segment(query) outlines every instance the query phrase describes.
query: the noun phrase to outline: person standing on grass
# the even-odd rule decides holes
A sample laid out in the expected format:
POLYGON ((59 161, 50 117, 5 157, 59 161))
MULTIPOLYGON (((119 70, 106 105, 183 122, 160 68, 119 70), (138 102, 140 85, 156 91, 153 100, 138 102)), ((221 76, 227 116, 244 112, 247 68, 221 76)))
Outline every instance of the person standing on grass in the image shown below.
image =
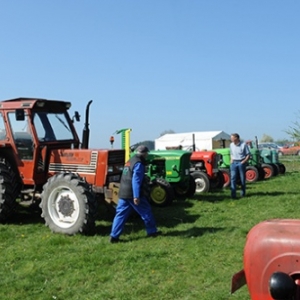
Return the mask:
POLYGON ((231 162, 230 166, 231 186, 231 198, 236 199, 236 182, 239 174, 241 185, 241 197, 244 197, 246 194, 246 175, 245 177, 246 169, 246 164, 250 157, 250 152, 248 147, 246 143, 240 141, 240 136, 236 133, 231 134, 230 154, 231 162))
POLYGON ((137 212, 144 222, 148 238, 149 237, 155 237, 161 234, 161 231, 157 231, 156 223, 151 208, 150 204, 147 198, 148 184, 145 179, 145 172, 146 158, 148 155, 149 150, 145 145, 141 145, 136 148, 136 153, 125 165, 122 174, 120 183, 118 204, 116 209, 116 213, 114 218, 110 235, 110 243, 119 243, 119 238, 124 228, 124 226, 129 216, 133 210, 137 212))

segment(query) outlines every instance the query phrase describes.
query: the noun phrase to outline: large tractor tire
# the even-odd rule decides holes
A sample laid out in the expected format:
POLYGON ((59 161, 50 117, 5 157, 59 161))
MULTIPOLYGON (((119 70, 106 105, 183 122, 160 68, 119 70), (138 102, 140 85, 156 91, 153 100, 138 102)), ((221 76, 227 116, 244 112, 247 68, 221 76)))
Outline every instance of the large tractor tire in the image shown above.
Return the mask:
POLYGON ((98 204, 95 195, 92 191, 90 186, 84 179, 73 173, 61 173, 50 177, 47 183, 43 187, 43 191, 41 195, 42 200, 40 206, 42 210, 42 216, 44 219, 46 224, 52 232, 73 235, 77 233, 89 234, 94 230, 98 209, 98 204))
POLYGON ((268 179, 272 177, 273 175, 274 177, 274 169, 272 165, 268 164, 265 164, 265 163, 261 165, 264 170, 265 174, 265 179, 268 179))
POLYGON ((274 172, 273 176, 275 176, 279 175, 280 171, 279 166, 277 164, 273 163, 271 165, 273 166, 274 172))
POLYGON ((281 174, 285 174, 286 170, 286 168, 284 164, 280 163, 276 164, 279 166, 279 173, 281 174))
POLYGON ((186 194, 186 197, 193 197, 196 191, 196 183, 193 177, 190 174, 189 179, 189 186, 188 190, 186 194))
POLYGON ((224 181, 223 188, 229 187, 230 185, 231 179, 230 174, 230 170, 228 169, 220 169, 220 170, 222 173, 224 181))
POLYGON ((210 181, 210 189, 215 190, 213 189, 218 189, 223 188, 225 182, 224 177, 222 171, 219 170, 215 179, 210 181))
POLYGON ((196 189, 196 184, 194 179, 190 174, 189 178, 189 182, 182 186, 182 184, 175 184, 173 185, 175 194, 177 196, 180 198, 188 198, 194 196, 196 189))
POLYGON ((259 172, 257 168, 253 166, 247 166, 246 168, 246 172, 245 174, 247 183, 248 182, 255 182, 259 180, 259 172))
POLYGON ((162 178, 157 178, 151 183, 150 192, 150 198, 149 196, 150 203, 154 205, 154 206, 163 207, 170 205, 171 205, 174 199, 174 191, 172 187, 169 182, 162 178))
POLYGON ((260 166, 261 167, 258 167, 259 176, 259 180, 263 180, 265 177, 265 173, 264 169, 260 166))
POLYGON ((206 192, 208 192, 210 189, 210 182, 208 177, 206 173, 200 171, 196 171, 191 174, 194 179, 196 186, 195 194, 200 194, 206 192))
POLYGON ((15 209, 17 204, 16 199, 19 194, 21 186, 20 181, 17 175, 10 166, 10 165, 5 162, 5 160, 1 160, 0 163, 0 222, 4 222, 8 220, 8 219, 13 213, 15 209))

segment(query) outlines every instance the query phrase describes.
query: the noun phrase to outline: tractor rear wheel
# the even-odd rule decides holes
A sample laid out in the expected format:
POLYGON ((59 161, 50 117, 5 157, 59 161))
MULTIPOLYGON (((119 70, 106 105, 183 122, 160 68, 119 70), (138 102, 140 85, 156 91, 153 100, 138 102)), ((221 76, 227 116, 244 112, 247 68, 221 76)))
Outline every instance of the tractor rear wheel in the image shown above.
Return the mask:
POLYGON ((261 167, 258 167, 259 176, 259 180, 263 180, 265 177, 265 173, 264 169, 260 166, 261 167))
POLYGON ((16 174, 10 166, 3 159, 0 163, 0 222, 5 222, 13 213, 15 209, 17 204, 16 199, 19 194, 21 185, 16 174))
POLYGON ((280 163, 276 164, 279 166, 280 174, 285 174, 286 170, 286 168, 284 164, 280 163))
POLYGON ((46 224, 52 232, 61 233, 69 235, 73 235, 79 232, 85 234, 91 233, 94 228, 98 210, 98 204, 95 195, 92 191, 90 186, 84 179, 73 173, 61 173, 50 177, 47 183, 43 187, 43 191, 41 195, 42 200, 40 206, 42 210, 42 216, 44 219, 46 224))
POLYGON ((245 174, 247 183, 248 182, 254 182, 258 181, 259 177, 259 172, 257 168, 253 166, 247 166, 246 168, 246 172, 245 174))
POLYGON ((164 207, 171 204, 173 202, 174 198, 174 192, 172 187, 169 182, 162 178, 157 178, 151 183, 150 190, 150 203, 156 206, 160 207, 164 207))
POLYGON ((224 183, 224 179, 222 171, 219 170, 216 176, 216 178, 210 181, 210 188, 213 189, 219 189, 223 187, 225 182, 224 183))
POLYGON ((196 183, 196 187, 195 194, 200 194, 204 192, 208 192, 210 189, 210 182, 208 176, 204 172, 198 171, 196 171, 191 174, 194 179, 195 183, 196 183))
POLYGON ((267 179, 273 176, 274 176, 274 169, 272 165, 268 164, 263 164, 261 165, 264 170, 265 173, 265 177, 263 178, 267 179))
POLYGON ((275 176, 279 175, 280 171, 279 166, 277 164, 273 163, 271 165, 273 166, 274 172, 273 176, 275 176))

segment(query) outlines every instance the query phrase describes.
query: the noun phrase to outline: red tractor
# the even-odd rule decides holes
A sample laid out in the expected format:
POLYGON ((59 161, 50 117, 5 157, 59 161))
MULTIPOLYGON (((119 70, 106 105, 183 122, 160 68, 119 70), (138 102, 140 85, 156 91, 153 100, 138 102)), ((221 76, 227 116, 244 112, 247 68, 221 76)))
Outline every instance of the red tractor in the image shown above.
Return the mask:
POLYGON ((234 275, 232 279, 232 285, 231 292, 233 293, 246 283, 252 300, 300 300, 300 220, 292 219, 274 219, 259 223, 250 230, 247 236, 247 240, 244 249, 244 269, 234 275))
POLYGON ((71 102, 29 98, 18 98, 0 102, 0 217, 0 221, 5 222, 13 212, 18 201, 28 201, 39 204, 46 224, 54 232, 67 234, 88 233, 94 228, 97 215, 99 199, 105 199, 105 195, 112 195, 109 186, 112 182, 119 182, 125 160, 125 150, 100 149, 88 149, 89 134, 88 121, 89 107, 92 101, 87 104, 85 126, 83 133, 82 142, 80 142, 73 123, 75 118, 78 122, 80 117, 77 111, 72 119, 68 112, 71 102))
POLYGON ((210 190, 218 188, 222 188, 224 184, 224 178, 222 172, 218 169, 219 155, 214 151, 194 151, 192 154, 190 159, 191 165, 190 171, 196 183, 196 194, 207 192, 210 190))

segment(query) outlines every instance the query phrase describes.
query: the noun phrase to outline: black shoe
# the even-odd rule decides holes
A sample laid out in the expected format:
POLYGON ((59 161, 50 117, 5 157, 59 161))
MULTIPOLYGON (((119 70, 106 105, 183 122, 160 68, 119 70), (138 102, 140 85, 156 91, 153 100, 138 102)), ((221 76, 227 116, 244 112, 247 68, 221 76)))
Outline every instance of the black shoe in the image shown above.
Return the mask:
POLYGON ((120 239, 118 238, 110 237, 109 242, 112 243, 119 243, 120 241, 120 239))
POLYGON ((147 237, 156 237, 160 235, 162 235, 162 231, 157 231, 153 233, 147 235, 147 237))

